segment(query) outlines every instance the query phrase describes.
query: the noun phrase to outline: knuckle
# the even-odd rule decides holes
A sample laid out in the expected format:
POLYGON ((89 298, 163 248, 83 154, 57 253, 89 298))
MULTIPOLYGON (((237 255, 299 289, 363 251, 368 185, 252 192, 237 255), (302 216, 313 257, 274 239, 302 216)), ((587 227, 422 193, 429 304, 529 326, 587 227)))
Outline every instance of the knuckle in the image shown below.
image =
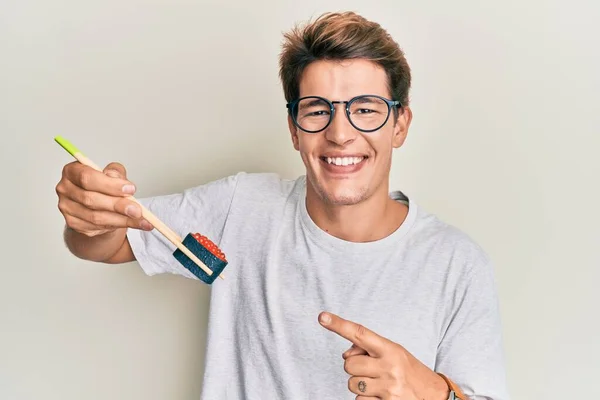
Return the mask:
POLYGON ((66 214, 68 215, 64 215, 65 222, 70 228, 74 228, 74 222, 73 218, 70 215, 66 214))
POLYGON ((399 353, 398 351, 396 356, 399 362, 405 365, 409 365, 415 360, 411 360, 411 359, 406 351, 400 351, 399 353))
POLYGON ((89 187, 89 186, 91 179, 91 175, 86 169, 82 169, 79 173, 78 176, 81 187, 85 188, 89 187))
POLYGON ((82 232, 82 227, 79 221, 75 218, 68 214, 65 214, 64 217, 66 225, 70 228, 78 232, 82 232))
POLYGON ((101 213, 97 212, 91 212, 89 216, 89 222, 94 225, 99 226, 103 225, 103 218, 101 213))
POLYGON ((73 161, 63 166, 62 173, 62 177, 66 179, 68 179, 72 174, 79 166, 77 161, 73 161))
POLYGON ((392 395, 392 398, 401 398, 400 396, 406 395, 407 390, 406 389, 405 385, 404 385, 400 383, 394 383, 387 387, 386 390, 391 397, 392 395))
POLYGON ((396 381, 403 377, 403 368, 397 365, 394 365, 387 370, 389 370, 389 374, 393 380, 394 379, 396 381))
POLYGON ((114 211, 118 213, 126 216, 127 214, 125 213, 126 207, 133 203, 128 200, 122 198, 118 198, 113 202, 112 206, 114 211))
POLYGON ((354 333, 354 337, 358 340, 360 340, 364 337, 366 333, 366 329, 362 324, 358 324, 354 333))
POLYGON ((90 209, 94 207, 95 203, 93 194, 90 192, 84 192, 81 197, 81 204, 85 206, 86 208, 90 208, 90 209))
POLYGON ((350 368, 348 360, 347 359, 344 363, 344 371, 349 374, 350 372, 350 368))
POLYGON ((64 202, 64 201, 59 200, 58 204, 58 208, 61 213, 65 214, 67 210, 67 208, 64 202))

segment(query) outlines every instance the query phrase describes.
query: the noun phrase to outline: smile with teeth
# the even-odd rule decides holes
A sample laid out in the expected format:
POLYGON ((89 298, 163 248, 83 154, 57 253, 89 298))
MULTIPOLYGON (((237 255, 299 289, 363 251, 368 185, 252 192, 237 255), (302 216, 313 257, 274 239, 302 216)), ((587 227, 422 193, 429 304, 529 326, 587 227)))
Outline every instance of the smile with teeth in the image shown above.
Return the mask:
POLYGON ((323 157, 321 158, 329 164, 340 166, 356 165, 363 161, 367 157, 361 156, 359 157, 323 157))

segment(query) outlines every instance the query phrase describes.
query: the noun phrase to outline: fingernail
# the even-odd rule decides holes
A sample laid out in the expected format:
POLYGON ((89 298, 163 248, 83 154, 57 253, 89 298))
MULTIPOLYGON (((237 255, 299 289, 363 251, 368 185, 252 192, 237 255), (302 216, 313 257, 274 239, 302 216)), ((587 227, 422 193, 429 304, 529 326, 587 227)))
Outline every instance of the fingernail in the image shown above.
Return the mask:
POLYGON ((134 194, 135 192, 135 186, 130 184, 128 184, 123 186, 122 191, 127 194, 134 194))
POLYGON ((145 220, 142 220, 140 223, 141 228, 145 230, 152 230, 153 228, 153 227, 150 223, 145 220))
POLYGON ((331 322, 331 318, 328 313, 323 313, 320 319, 321 323, 325 324, 325 325, 330 323, 331 322))
POLYGON ((126 215, 133 218, 137 218, 141 217, 141 210, 137 207, 133 205, 130 205, 126 207, 125 211, 126 215))

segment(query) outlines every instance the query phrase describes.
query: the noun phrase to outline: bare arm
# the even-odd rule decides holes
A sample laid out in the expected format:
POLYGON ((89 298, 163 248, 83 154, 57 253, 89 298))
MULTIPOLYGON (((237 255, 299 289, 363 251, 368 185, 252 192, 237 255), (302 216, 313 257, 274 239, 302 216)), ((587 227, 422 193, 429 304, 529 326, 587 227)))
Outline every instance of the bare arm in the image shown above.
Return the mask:
POLYGON ((78 232, 67 226, 66 225, 64 233, 65 245, 75 256, 87 260, 115 264, 130 262, 135 260, 135 258, 126 236, 126 229, 123 228, 97 236, 90 237, 78 232))

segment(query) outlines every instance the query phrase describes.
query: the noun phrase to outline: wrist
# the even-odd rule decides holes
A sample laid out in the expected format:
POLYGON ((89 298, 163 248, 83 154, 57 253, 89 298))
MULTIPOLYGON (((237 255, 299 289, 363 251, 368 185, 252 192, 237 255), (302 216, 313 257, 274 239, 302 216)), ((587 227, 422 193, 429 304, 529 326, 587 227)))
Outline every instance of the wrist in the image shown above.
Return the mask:
POLYGON ((446 376, 444 374, 438 373, 437 374, 445 383, 447 390, 446 396, 446 400, 450 399, 464 400, 468 400, 467 396, 463 393, 461 389, 451 380, 446 376), (453 397, 449 397, 451 393, 455 393, 453 397))
POLYGON ((448 400, 450 396, 451 389, 445 380, 438 374, 436 374, 436 379, 435 384, 431 385, 428 395, 425 399, 438 400, 448 400))
POLYGON ((119 228, 108 231, 100 235, 94 236, 88 236, 71 228, 66 225, 64 233, 64 240, 67 247, 72 254, 81 259, 98 262, 104 262, 109 259, 118 252, 126 238, 126 234, 127 228, 119 228))

